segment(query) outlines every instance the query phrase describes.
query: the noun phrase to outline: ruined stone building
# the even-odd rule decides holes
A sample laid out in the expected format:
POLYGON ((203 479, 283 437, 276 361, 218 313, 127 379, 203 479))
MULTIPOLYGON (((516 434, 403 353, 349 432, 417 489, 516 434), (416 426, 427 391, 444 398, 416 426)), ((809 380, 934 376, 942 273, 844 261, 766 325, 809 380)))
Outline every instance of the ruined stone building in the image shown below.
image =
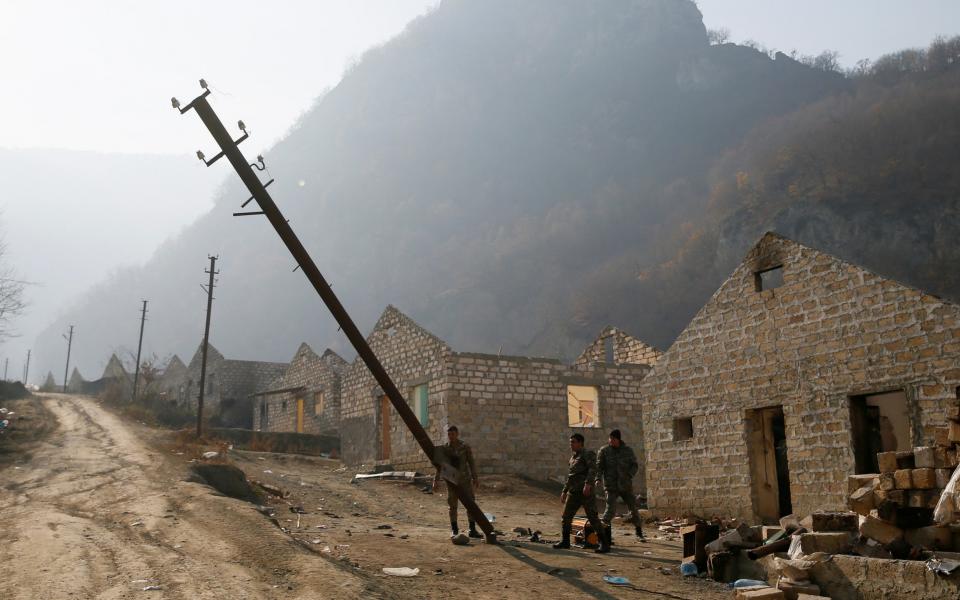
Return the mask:
POLYGON ((80 394, 81 393, 87 393, 88 382, 83 377, 76 366, 72 372, 67 385, 67 391, 70 393, 80 394))
POLYGON ((154 384, 162 398, 179 406, 183 406, 186 401, 185 395, 186 391, 185 387, 187 375, 187 368, 178 355, 173 355, 165 367, 163 372, 154 384))
POLYGON ((817 509, 844 510, 849 474, 877 472, 876 453, 933 444, 933 426, 942 425, 957 403, 957 388, 960 383, 960 307, 796 242, 768 232, 662 356, 642 384, 649 502, 653 510, 671 513, 719 514, 769 522, 789 512, 805 515, 817 509))
POLYGON ((652 366, 656 363, 662 353, 657 349, 634 337, 612 326, 608 326, 602 330, 600 334, 581 354, 575 361, 575 365, 586 365, 591 363, 642 364, 652 366))
MULTIPOLYGON (((208 346, 204 406, 205 413, 210 415, 214 424, 229 427, 252 428, 252 402, 251 395, 284 373, 288 365, 281 363, 227 359, 211 344, 208 346)), ((202 359, 202 342, 184 371, 175 364, 170 365, 161 380, 161 385, 167 398, 176 398, 179 406, 196 411, 199 395, 199 387, 202 359)))
MULTIPOLYGON (((102 393, 111 388, 122 395, 127 394, 132 391, 132 377, 126 370, 119 358, 113 353, 108 361, 100 378, 92 381, 82 381, 81 393, 94 395, 102 393)), ((75 369, 74 374, 82 380, 79 376, 79 372, 75 369)), ((74 381, 73 376, 70 381, 74 381)))
POLYGON ((329 348, 319 357, 306 343, 302 343, 285 371, 265 389, 253 394, 253 429, 260 431, 283 432, 335 435, 339 429, 341 376, 349 364, 329 348))
MULTIPOLYGON (((447 425, 457 424, 463 439, 473 447, 481 473, 518 473, 537 478, 558 478, 566 472, 571 432, 584 434, 588 447, 598 448, 606 442, 608 430, 618 427, 643 463, 639 386, 651 365, 620 363, 589 355, 571 366, 554 359, 458 352, 393 307, 386 308, 367 340, 435 443, 445 443, 447 425)), ((357 358, 345 372, 342 385, 340 430, 343 461, 350 465, 377 464, 403 469, 429 469, 430 464, 362 361, 357 358)), ((642 488, 643 471, 635 481, 642 488)), ((603 335, 595 344, 605 345, 603 335)))

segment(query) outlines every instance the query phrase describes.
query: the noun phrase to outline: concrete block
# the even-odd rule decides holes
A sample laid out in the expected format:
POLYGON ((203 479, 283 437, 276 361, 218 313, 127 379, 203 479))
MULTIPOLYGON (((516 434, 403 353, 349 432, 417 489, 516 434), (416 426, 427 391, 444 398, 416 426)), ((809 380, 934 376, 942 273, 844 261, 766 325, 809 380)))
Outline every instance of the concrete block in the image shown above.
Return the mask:
POLYGON ((814 532, 854 532, 858 531, 859 520, 857 514, 852 512, 816 512, 811 515, 812 519, 812 526, 811 530, 814 532))
POLYGON ((888 491, 896 489, 896 484, 894 474, 893 472, 885 472, 880 475, 879 480, 879 487, 881 490, 888 491))
POLYGON ((911 490, 907 492, 907 506, 911 508, 926 508, 929 500, 929 492, 925 490, 911 490))
POLYGON ((936 487, 941 489, 945 488, 951 477, 954 469, 945 469, 935 469, 936 487))
POLYGON ((905 531, 905 540, 912 546, 930 550, 943 550, 947 551, 951 549, 953 544, 953 533, 949 526, 929 526, 905 531))
POLYGON ((935 468, 947 468, 948 461, 947 456, 947 449, 943 447, 935 447, 934 451, 935 453, 934 459, 935 464, 935 468))
POLYGON ((875 503, 874 486, 864 486, 851 495, 848 502, 850 509, 858 514, 865 516, 869 514, 875 507, 875 503))
POLYGON ((896 456, 898 469, 912 469, 916 467, 915 463, 914 456, 912 451, 900 451, 896 452, 896 456))
POLYGON ((914 457, 915 468, 935 468, 935 454, 934 447, 928 446, 926 447, 915 447, 913 451, 914 457))
POLYGON ((819 595, 820 591, 820 587, 812 582, 792 582, 784 580, 778 583, 778 587, 783 593, 785 600, 796 600, 802 594, 807 595, 814 594, 819 595))
POLYGON ((852 494, 857 490, 868 485, 876 485, 880 476, 879 474, 860 474, 856 475, 852 475, 848 476, 848 494, 852 494))
POLYGON ((852 547, 852 542, 850 533, 846 532, 824 532, 822 533, 806 533, 800 535, 800 546, 804 554, 812 554, 818 552, 823 552, 829 554, 842 554, 850 551, 852 547))
POLYGON ((948 442, 953 443, 960 442, 960 422, 954 421, 950 421, 949 425, 948 436, 948 442))
POLYGON ((911 482, 913 489, 932 489, 936 487, 936 471, 932 468, 919 468, 911 470, 911 482))
POLYGON ((949 438, 949 427, 945 426, 935 428, 934 433, 935 445, 941 447, 947 447, 951 445, 949 438))
POLYGON ((877 454, 880 473, 890 473, 897 470, 897 452, 882 452, 877 454))
POLYGON ((883 545, 887 545, 897 541, 903 538, 903 531, 897 527, 891 524, 869 515, 860 526, 860 532, 861 536, 874 540, 883 545))
POLYGON ((772 589, 771 586, 749 586, 747 587, 737 588, 735 592, 735 599, 740 600, 745 597, 746 593, 762 590, 772 589))
POLYGON ((785 596, 781 590, 772 587, 757 590, 753 590, 737 596, 737 600, 785 600, 785 596))
POLYGON ((783 527, 777 526, 762 526, 761 537, 764 542, 781 532, 785 531, 783 527))
POLYGON ((911 473, 912 469, 901 469, 894 472, 894 477, 897 490, 907 490, 912 489, 911 473))

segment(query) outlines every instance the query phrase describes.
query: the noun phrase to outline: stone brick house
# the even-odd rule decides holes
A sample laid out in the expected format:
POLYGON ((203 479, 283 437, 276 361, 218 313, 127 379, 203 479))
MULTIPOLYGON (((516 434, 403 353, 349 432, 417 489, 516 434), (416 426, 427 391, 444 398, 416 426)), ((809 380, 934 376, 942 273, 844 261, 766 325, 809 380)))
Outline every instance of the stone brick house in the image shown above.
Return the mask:
POLYGON ((960 307, 770 232, 763 237, 664 354, 642 384, 649 504, 657 512, 731 515, 756 521, 771 521, 790 511, 804 516, 817 509, 844 509, 849 474, 876 472, 875 452, 933 444, 933 427, 942 424, 957 402, 957 387, 960 383, 960 307))
POLYGON ((75 367, 72 372, 67 385, 67 392, 76 394, 85 393, 87 386, 87 382, 80 373, 78 369, 75 367))
POLYGON ((165 367, 163 372, 155 384, 159 391, 161 397, 177 405, 183 405, 185 402, 185 386, 187 375, 187 368, 178 355, 173 355, 165 367))
MULTIPOLYGON (((473 446, 481 473, 521 473, 538 479, 559 478, 565 473, 569 454, 568 437, 573 432, 583 433, 590 448, 600 448, 611 428, 621 428, 625 441, 633 447, 643 465, 642 435, 639 386, 651 366, 644 364, 608 364, 586 360, 577 365, 567 365, 555 359, 458 352, 392 306, 384 311, 367 340, 435 443, 446 443, 446 426, 456 423, 464 440, 473 446)), ((394 468, 429 470, 430 464, 361 360, 355 360, 343 375, 340 430, 343 461, 350 465, 391 464, 394 468)), ((642 470, 637 480, 639 494, 644 480, 642 470)))
POLYGON ((349 364, 329 348, 319 357, 306 343, 302 343, 284 373, 265 389, 253 394, 253 429, 260 431, 287 432, 333 435, 339 430, 341 377, 349 364))
MULTIPOLYGON (((204 411, 210 415, 214 424, 227 427, 252 428, 252 395, 258 390, 266 388, 270 382, 281 376, 289 365, 280 363, 227 359, 210 343, 207 354, 206 387, 204 395, 204 411)), ((172 398, 175 393, 179 405, 190 410, 196 410, 199 396, 199 386, 202 358, 202 342, 181 377, 162 378, 166 394, 172 398)))

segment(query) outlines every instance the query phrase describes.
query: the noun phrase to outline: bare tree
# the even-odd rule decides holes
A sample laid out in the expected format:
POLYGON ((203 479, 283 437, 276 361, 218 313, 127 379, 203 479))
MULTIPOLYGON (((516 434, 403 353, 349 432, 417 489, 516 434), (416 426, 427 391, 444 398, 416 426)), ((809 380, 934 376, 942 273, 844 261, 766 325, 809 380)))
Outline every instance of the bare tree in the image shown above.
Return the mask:
POLYGON ((730 30, 726 28, 718 28, 716 29, 709 29, 707 32, 708 42, 712 45, 718 45, 726 43, 730 41, 731 35, 730 30))
POLYGON ((14 269, 8 262, 6 258, 6 244, 0 238, 0 342, 17 335, 12 327, 12 323, 15 318, 21 315, 26 307, 25 292, 26 282, 18 278, 14 269))

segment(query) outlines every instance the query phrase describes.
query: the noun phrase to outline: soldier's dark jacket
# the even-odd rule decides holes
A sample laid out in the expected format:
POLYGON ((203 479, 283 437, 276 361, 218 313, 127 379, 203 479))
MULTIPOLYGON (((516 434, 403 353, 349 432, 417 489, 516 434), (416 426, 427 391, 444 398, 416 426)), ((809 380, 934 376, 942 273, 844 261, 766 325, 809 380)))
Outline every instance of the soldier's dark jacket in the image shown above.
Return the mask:
MULTIPOLYGON (((478 475, 471 448, 464 442, 458 440, 455 446, 449 442, 438 448, 446 457, 449 462, 457 471, 457 485, 466 485, 477 479, 478 475)), ((438 470, 435 480, 439 482, 441 478, 438 470)))
POLYGON ((567 477, 563 492, 571 492, 575 494, 582 493, 583 486, 587 483, 592 484, 596 477, 596 457, 595 452, 582 448, 573 454, 569 461, 569 468, 567 477))
POLYGON ((618 448, 608 445, 600 449, 597 456, 597 483, 602 480, 605 490, 614 491, 628 492, 632 491, 632 480, 640 468, 633 450, 622 442, 618 448))

